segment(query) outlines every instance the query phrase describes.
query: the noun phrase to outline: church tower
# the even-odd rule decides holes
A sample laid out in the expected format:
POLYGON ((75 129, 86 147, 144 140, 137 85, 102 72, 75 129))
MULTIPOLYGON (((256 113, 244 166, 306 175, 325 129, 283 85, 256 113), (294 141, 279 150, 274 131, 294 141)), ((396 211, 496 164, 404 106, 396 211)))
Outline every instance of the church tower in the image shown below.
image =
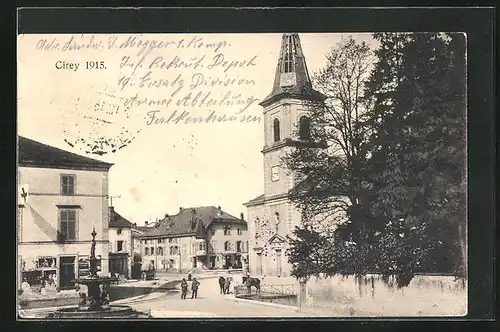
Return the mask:
POLYGON ((283 164, 282 160, 293 148, 323 148, 324 146, 312 141, 310 134, 310 113, 314 111, 315 106, 323 103, 326 98, 323 94, 313 89, 298 33, 282 34, 281 46, 272 91, 260 104, 263 108, 264 120, 264 146, 262 150, 264 162, 264 194, 244 204, 248 208, 249 238, 249 263, 252 275, 275 276, 288 276, 291 269, 284 255, 287 243, 286 238, 300 222, 301 216, 288 199, 290 190, 294 188, 294 177, 283 164))

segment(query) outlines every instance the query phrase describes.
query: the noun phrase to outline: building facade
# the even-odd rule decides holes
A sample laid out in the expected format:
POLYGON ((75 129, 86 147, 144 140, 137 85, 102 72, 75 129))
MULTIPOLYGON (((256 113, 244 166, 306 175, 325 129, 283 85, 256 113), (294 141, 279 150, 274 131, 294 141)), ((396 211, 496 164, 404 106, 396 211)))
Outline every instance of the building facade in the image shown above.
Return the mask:
POLYGON ((31 284, 39 283, 42 278, 55 277, 56 283, 61 289, 74 287, 74 278, 89 274, 89 260, 93 227, 97 233, 96 240, 96 254, 99 259, 98 266, 100 274, 108 275, 108 170, 113 165, 72 153, 19 136, 18 157, 18 232, 17 243, 20 278, 25 279, 31 284))
POLYGON ((205 269, 242 268, 243 260, 247 260, 248 245, 247 224, 243 217, 237 218, 213 206, 206 206, 182 209, 175 215, 167 215, 152 226, 140 228, 142 234, 138 239, 141 245, 142 263, 148 265, 152 265, 157 269, 189 270, 194 268, 205 269))
POLYGON ((110 212, 109 228, 108 232, 109 236, 109 272, 113 275, 117 274, 123 276, 127 279, 131 277, 131 273, 133 256, 133 247, 132 230, 133 224, 114 210, 114 206, 109 208, 110 212))
POLYGON ((297 185, 293 174, 283 165, 282 160, 292 149, 312 149, 325 148, 324 144, 311 141, 309 117, 314 108, 321 105, 327 97, 313 89, 302 50, 298 34, 283 34, 280 53, 276 70, 274 83, 271 93, 259 104, 263 107, 264 121, 264 134, 265 140, 262 152, 264 161, 264 194, 244 203, 248 210, 249 240, 250 245, 249 256, 249 267, 251 275, 262 276, 289 276, 292 269, 286 257, 286 251, 288 247, 287 237, 300 223, 302 216, 300 211, 293 206, 289 199, 289 192, 297 185))

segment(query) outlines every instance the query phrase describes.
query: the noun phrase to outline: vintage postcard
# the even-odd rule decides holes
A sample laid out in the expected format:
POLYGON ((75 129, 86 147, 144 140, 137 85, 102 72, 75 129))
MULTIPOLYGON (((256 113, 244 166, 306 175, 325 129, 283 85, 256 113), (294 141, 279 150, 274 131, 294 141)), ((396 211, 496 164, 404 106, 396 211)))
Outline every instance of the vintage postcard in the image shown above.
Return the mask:
POLYGON ((18 39, 18 185, 17 256, 18 316, 22 319, 117 319, 295 317, 399 317, 466 316, 467 298, 466 61, 467 34, 454 32, 398 33, 290 33, 176 34, 19 34, 18 39))

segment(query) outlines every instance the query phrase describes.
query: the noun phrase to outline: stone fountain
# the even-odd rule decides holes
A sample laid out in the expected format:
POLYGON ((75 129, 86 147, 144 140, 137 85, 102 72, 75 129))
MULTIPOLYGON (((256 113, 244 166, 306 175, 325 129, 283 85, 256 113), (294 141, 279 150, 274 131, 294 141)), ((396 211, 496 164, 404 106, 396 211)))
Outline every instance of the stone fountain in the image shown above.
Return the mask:
POLYGON ((77 308, 66 308, 60 309, 49 315, 49 318, 86 319, 124 318, 136 318, 147 317, 147 315, 133 310, 130 306, 120 305, 109 305, 109 296, 106 289, 116 278, 98 276, 97 271, 97 260, 95 254, 96 241, 95 240, 96 233, 94 228, 92 234, 92 241, 90 257, 90 275, 75 279, 76 283, 87 286, 88 291, 88 295, 82 293, 80 302, 77 308))

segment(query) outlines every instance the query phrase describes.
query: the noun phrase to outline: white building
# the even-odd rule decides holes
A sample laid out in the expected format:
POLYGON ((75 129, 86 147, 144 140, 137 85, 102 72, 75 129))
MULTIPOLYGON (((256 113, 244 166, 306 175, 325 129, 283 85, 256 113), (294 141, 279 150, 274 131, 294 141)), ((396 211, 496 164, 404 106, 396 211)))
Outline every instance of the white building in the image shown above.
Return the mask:
POLYGON ((40 283, 41 278, 55 275, 57 284, 61 289, 73 287, 75 278, 89 273, 89 259, 93 227, 96 231, 96 254, 99 258, 98 265, 100 274, 108 275, 108 172, 112 164, 106 163, 72 153, 19 136, 18 157, 18 226, 17 247, 20 278, 24 278, 31 284, 40 283))
POLYGON ((126 278, 130 278, 131 274, 133 254, 133 245, 132 230, 133 224, 114 210, 112 206, 110 208, 109 235, 109 272, 113 275, 118 274, 126 278))

